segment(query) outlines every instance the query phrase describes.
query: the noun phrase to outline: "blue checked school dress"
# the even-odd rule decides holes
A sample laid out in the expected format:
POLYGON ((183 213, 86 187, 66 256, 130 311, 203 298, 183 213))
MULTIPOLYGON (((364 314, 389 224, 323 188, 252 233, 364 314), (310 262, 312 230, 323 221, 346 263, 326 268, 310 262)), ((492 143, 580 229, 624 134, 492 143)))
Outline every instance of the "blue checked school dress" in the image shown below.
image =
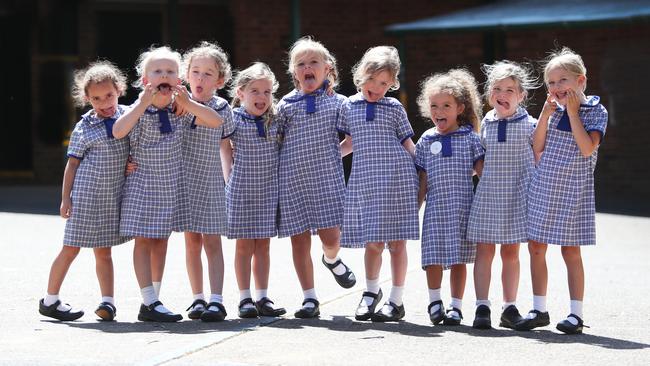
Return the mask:
MULTIPOLYGON (((572 134, 568 114, 563 110, 558 110, 550 117, 544 150, 540 161, 532 178, 529 191, 528 238, 541 243, 566 246, 595 245, 595 223, 594 172, 597 160, 597 148, 589 157, 583 157, 572 134)), ((606 131, 608 116, 607 110, 601 105, 599 96, 591 96, 580 106, 579 115, 586 131, 598 131, 601 135, 601 143, 606 131)))
POLYGON ((91 248, 108 247, 118 245, 131 239, 119 234, 120 214, 125 167, 129 151, 129 138, 115 139, 112 133, 112 128, 115 121, 124 111, 125 107, 120 105, 114 115, 110 118, 104 119, 97 116, 94 110, 87 112, 76 125, 71 135, 67 153, 71 157, 81 160, 76 172, 71 193, 72 208, 70 217, 66 223, 63 244, 69 246, 91 248))
POLYGON ((135 172, 128 176, 126 180, 120 229, 122 235, 150 238, 168 238, 174 228, 189 227, 189 204, 183 183, 182 144, 184 124, 190 124, 193 116, 189 115, 179 116, 174 115, 169 108, 159 109, 150 105, 129 134, 131 154, 137 166, 135 172))
POLYGON ((344 176, 336 124, 342 105, 346 98, 339 94, 328 95, 325 91, 326 82, 322 88, 308 95, 296 90, 286 95, 278 104, 277 115, 280 131, 284 135, 279 157, 279 196, 280 216, 278 233, 280 237, 290 236, 309 231, 314 234, 320 229, 340 226, 343 219, 343 207, 345 191, 344 176))
POLYGON ((467 225, 473 197, 473 184, 472 179, 474 166, 477 161, 483 159, 484 153, 478 134, 474 133, 470 126, 460 126, 458 130, 443 136, 433 128, 425 131, 416 145, 416 166, 427 173, 427 189, 426 204, 422 228, 421 255, 423 268, 430 265, 441 265, 445 268, 456 264, 473 263, 475 256, 475 245, 466 238, 467 225))
POLYGON ((269 125, 262 117, 257 117, 249 114, 242 108, 235 108, 233 117, 236 128, 235 133, 230 138, 234 147, 234 162, 231 175, 226 186, 226 203, 228 215, 228 237, 235 239, 259 239, 277 236, 278 190, 278 165, 279 147, 277 121, 272 120, 269 125))
POLYGON ((183 187, 188 197, 190 210, 189 215, 189 226, 183 227, 175 227, 173 231, 186 231, 207 234, 227 234, 227 218, 226 214, 224 182, 220 156, 220 147, 221 139, 233 134, 235 127, 232 120, 232 111, 227 101, 219 97, 215 96, 204 104, 215 110, 223 120, 223 124, 216 128, 212 128, 196 125, 195 117, 192 117, 192 122, 185 126, 183 133, 183 164, 184 178, 183 187))
POLYGON ((401 240, 415 240, 419 239, 418 192, 418 178, 413 159, 401 144, 412 137, 413 131, 403 107, 395 98, 383 98, 375 103, 368 103, 360 92, 350 98, 342 110, 338 125, 340 131, 352 137, 353 153, 353 160, 351 173, 346 190, 341 242, 342 247, 363 248, 368 242, 387 242, 401 240))
POLYGON ((530 178, 534 170, 534 158, 532 148, 532 135, 536 121, 524 108, 518 108, 513 116, 503 119, 498 118, 494 110, 488 112, 482 122, 480 135, 482 144, 486 150, 483 170, 472 205, 468 227, 468 240, 476 243, 513 244, 527 241, 527 197, 530 178))

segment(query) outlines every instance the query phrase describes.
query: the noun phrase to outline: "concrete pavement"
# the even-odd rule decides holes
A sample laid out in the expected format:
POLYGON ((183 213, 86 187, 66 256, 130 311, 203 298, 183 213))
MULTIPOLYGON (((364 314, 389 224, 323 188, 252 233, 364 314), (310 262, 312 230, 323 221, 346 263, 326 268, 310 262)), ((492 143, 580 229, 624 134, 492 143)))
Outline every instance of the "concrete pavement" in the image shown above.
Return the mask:
MULTIPOLYGON (((116 322, 104 323, 96 320, 93 312, 100 299, 91 250, 83 250, 69 272, 61 292, 62 300, 87 311, 79 321, 64 323, 47 319, 38 314, 37 303, 45 292, 50 264, 60 249, 65 220, 53 215, 15 213, 16 209, 7 210, 4 200, 0 210, 0 220, 0 364, 95 364, 318 365, 385 365, 476 364, 515 364, 544 365, 561 363, 581 364, 648 364, 650 360, 650 284, 650 218, 597 214, 598 246, 583 250, 586 275, 585 323, 591 326, 582 336, 566 336, 555 330, 553 325, 568 313, 568 293, 565 270, 558 247, 549 247, 549 309, 552 325, 532 332, 517 332, 505 329, 482 331, 472 329, 474 292, 470 266, 463 310, 465 319, 460 327, 431 326, 426 311, 428 303, 424 273, 419 267, 419 242, 409 243, 409 267, 404 300, 407 316, 401 323, 381 324, 354 321, 353 314, 364 287, 363 250, 342 250, 342 256, 357 274, 358 284, 349 290, 339 288, 320 261, 320 242, 314 237, 312 255, 315 265, 316 287, 321 303, 321 319, 305 320, 294 319, 292 314, 300 305, 302 295, 292 265, 289 240, 272 240, 270 295, 277 305, 287 307, 288 315, 283 318, 237 319, 238 292, 233 271, 234 241, 223 241, 226 264, 224 299, 229 314, 225 322, 212 324, 186 320, 173 324, 142 323, 136 320, 140 297, 131 263, 133 242, 114 248, 116 298, 118 311, 116 322)), ((170 240, 166 271, 160 298, 171 310, 183 313, 192 300, 184 262, 183 236, 175 233, 170 240)), ((532 303, 527 249, 522 247, 521 258, 522 271, 518 304, 524 314, 532 303)), ((500 261, 495 257, 491 292, 493 325, 497 326, 501 303, 500 261)), ((390 291, 389 256, 386 251, 381 276, 385 297, 390 291)), ((443 282, 443 300, 449 304, 448 273, 443 282)))

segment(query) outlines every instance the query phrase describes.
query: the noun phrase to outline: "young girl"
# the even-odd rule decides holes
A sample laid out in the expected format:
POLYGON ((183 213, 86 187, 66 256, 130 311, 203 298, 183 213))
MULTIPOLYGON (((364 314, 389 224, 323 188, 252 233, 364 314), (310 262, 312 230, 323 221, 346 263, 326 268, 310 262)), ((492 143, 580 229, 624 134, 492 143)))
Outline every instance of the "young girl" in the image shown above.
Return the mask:
POLYGON ((495 244, 502 244, 500 250, 502 260, 503 310, 500 320, 500 326, 510 328, 522 318, 515 304, 519 280, 519 243, 527 240, 526 231, 526 197, 530 176, 534 168, 534 160, 531 143, 532 133, 536 122, 523 107, 529 90, 535 88, 535 81, 529 70, 518 64, 508 61, 500 61, 490 65, 485 65, 483 69, 487 77, 485 88, 488 103, 493 109, 489 111, 481 123, 481 141, 486 151, 484 167, 472 206, 468 227, 468 240, 477 244, 474 278, 476 295, 476 314, 473 324, 473 328, 486 329, 491 328, 489 292, 492 262, 495 254, 495 244))
POLYGON ((102 300, 95 312, 103 320, 113 320, 116 313, 113 297, 114 285, 113 264, 111 256, 111 247, 125 242, 130 239, 119 235, 121 193, 129 144, 128 139, 113 138, 112 124, 124 111, 124 107, 118 104, 118 98, 126 91, 126 76, 110 62, 95 62, 85 69, 75 73, 73 96, 79 106, 92 105, 92 110, 84 114, 73 130, 68 148, 68 160, 64 173, 60 215, 67 219, 62 249, 52 265, 48 282, 47 294, 39 303, 39 311, 42 315, 65 321, 76 320, 85 314, 80 310, 74 310, 59 299, 59 291, 70 266, 82 247, 93 248, 96 261, 96 271, 102 296, 102 300))
POLYGON ((296 89, 283 97, 278 106, 278 124, 284 139, 279 158, 279 202, 280 216, 278 233, 280 237, 291 236, 294 265, 303 291, 304 297, 302 308, 294 313, 297 318, 312 318, 319 315, 319 303, 314 289, 313 268, 311 257, 311 234, 318 233, 323 245, 322 262, 333 274, 338 284, 345 288, 354 286, 356 279, 353 272, 338 258, 340 229, 343 217, 344 179, 336 121, 345 97, 330 91, 337 85, 338 77, 335 58, 322 44, 310 38, 302 38, 293 45, 289 53, 289 73, 292 77, 296 89))
POLYGON ((162 280, 167 242, 173 228, 188 226, 189 207, 182 184, 182 138, 183 124, 190 124, 195 115, 197 124, 213 127, 219 126, 222 120, 214 109, 191 100, 185 87, 180 85, 179 72, 181 56, 167 47, 153 48, 140 56, 136 70, 139 77, 135 85, 143 89, 137 101, 118 119, 113 127, 113 133, 117 139, 129 135, 133 160, 138 164, 137 169, 127 177, 119 233, 135 237, 133 260, 136 275, 143 299, 138 318, 142 321, 152 321, 171 322, 181 320, 182 316, 166 309, 158 299, 158 293, 153 285, 153 280, 162 280), (193 115, 177 116, 169 112, 173 99, 182 108, 193 115))
POLYGON ((277 121, 273 120, 274 108, 273 94, 279 86, 275 76, 266 64, 258 62, 239 72, 235 78, 231 92, 236 129, 231 139, 235 157, 231 175, 229 164, 232 160, 233 150, 229 144, 222 144, 222 154, 224 158, 227 184, 226 189, 226 199, 228 215, 229 238, 236 238, 235 271, 240 292, 239 318, 251 318, 259 316, 279 316, 286 313, 285 308, 276 308, 267 295, 270 266, 270 238, 277 235, 278 190, 278 165, 279 143, 277 136, 277 121), (250 289, 251 259, 256 288, 257 301, 253 302, 250 289))
POLYGON ((567 268, 570 297, 570 313, 566 319, 557 324, 557 329, 568 334, 583 333, 582 304, 584 292, 584 275, 580 247, 584 245, 595 245, 595 211, 593 174, 597 159, 597 151, 606 130, 608 115, 598 96, 585 96, 587 78, 585 66, 581 57, 566 47, 549 56, 544 71, 544 80, 549 92, 533 136, 533 149, 536 156, 541 153, 541 158, 531 180, 529 193, 528 232, 534 300, 532 310, 515 328, 519 330, 528 330, 550 324, 549 314, 546 310, 546 295, 548 274, 545 258, 547 244, 559 245, 567 268))
POLYGON ((381 46, 369 49, 353 69, 354 81, 359 93, 349 98, 340 116, 338 128, 348 135, 342 145, 343 155, 355 150, 351 174, 347 187, 341 243, 344 247, 365 247, 366 289, 354 315, 357 320, 396 321, 404 317, 405 313, 402 298, 407 266, 406 240, 415 240, 419 239, 418 194, 418 177, 413 162, 415 147, 411 139, 413 131, 403 107, 397 99, 384 97, 387 91, 399 89, 400 58, 395 47, 381 46), (393 285, 388 300, 376 314, 375 309, 382 296, 379 284, 379 273, 381 266, 383 249, 387 245, 390 252, 393 285))
POLYGON ((475 131, 480 121, 480 101, 474 77, 468 71, 458 69, 428 77, 423 83, 418 103, 422 115, 431 119, 435 127, 426 131, 416 145, 416 165, 420 171, 420 203, 427 197, 422 233, 422 265, 426 272, 430 302, 428 311, 432 324, 458 325, 463 317, 461 309, 466 277, 466 263, 473 263, 476 248, 466 237, 467 224, 473 197, 472 177, 475 171, 479 176, 482 170, 484 150, 475 131), (451 308, 445 313, 440 293, 443 271, 447 268, 451 268, 450 282, 451 286, 451 308))
MULTIPOLYGON (((207 42, 203 42, 183 55, 184 75, 190 86, 192 99, 216 111, 223 122, 222 126, 216 129, 198 125, 196 120, 187 126, 183 133, 183 166, 185 179, 184 183, 191 210, 189 226, 185 228, 186 256, 186 265, 194 300, 188 309, 188 318, 206 321, 222 321, 226 315, 222 295, 224 272, 224 262, 220 235, 226 233, 227 224, 223 176, 219 151, 219 141, 233 133, 232 112, 227 101, 215 95, 216 91, 221 88, 231 79, 231 68, 226 54, 219 46, 207 42), (203 272, 201 256, 202 247, 205 250, 208 262, 208 276, 210 284, 210 304, 206 303, 203 292, 203 272)), ((178 232, 183 228, 176 228, 178 232)))

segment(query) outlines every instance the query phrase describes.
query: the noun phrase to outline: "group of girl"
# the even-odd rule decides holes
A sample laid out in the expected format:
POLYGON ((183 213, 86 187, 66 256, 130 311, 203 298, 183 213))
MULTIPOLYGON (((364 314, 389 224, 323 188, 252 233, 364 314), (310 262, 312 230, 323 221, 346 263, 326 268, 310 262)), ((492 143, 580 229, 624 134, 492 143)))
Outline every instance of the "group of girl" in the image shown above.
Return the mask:
POLYGON ((365 289, 355 313, 356 320, 397 321, 404 317, 403 293, 407 267, 407 240, 420 240, 419 206, 426 200, 421 239, 422 264, 429 289, 428 313, 433 324, 457 325, 461 322, 467 263, 475 263, 476 312, 473 327, 491 328, 489 293, 491 267, 496 244, 501 244, 503 295, 504 300, 500 326, 524 331, 550 324, 546 301, 547 271, 545 257, 547 244, 561 245, 568 272, 572 312, 556 326, 565 333, 581 333, 584 283, 580 246, 595 244, 593 174, 599 145, 606 129, 607 113, 596 97, 585 97, 586 70, 580 56, 565 48, 549 56, 543 73, 548 95, 538 122, 524 110, 529 92, 537 86, 530 68, 505 60, 486 66, 485 97, 491 109, 481 121, 481 101, 474 76, 461 68, 433 75, 422 82, 418 104, 422 115, 435 124, 413 144, 413 130, 401 102, 384 94, 399 88, 400 59, 395 47, 381 46, 369 49, 351 71, 358 93, 347 98, 334 92, 339 80, 335 57, 318 41, 302 37, 289 50, 289 73, 296 88, 275 105, 276 78, 268 66, 258 61, 235 75, 230 92, 232 107, 214 93, 229 83, 231 71, 226 54, 216 45, 204 42, 183 56, 163 46, 141 54, 137 67, 140 96, 130 108, 116 104, 126 87, 124 75, 110 63, 99 62, 76 74, 74 95, 81 105, 89 102, 93 109, 84 115, 71 135, 62 193, 61 215, 67 219, 63 248, 52 265, 46 297, 39 302, 40 314, 62 320, 75 320, 84 314, 59 301, 58 295, 63 279, 80 247, 94 247, 102 300, 95 313, 103 320, 113 320, 116 310, 113 299, 113 272, 110 247, 135 238, 133 262, 143 301, 137 318, 144 321, 178 321, 183 317, 165 308, 158 298, 164 269, 168 237, 172 231, 185 232, 187 269, 194 298, 187 317, 218 322, 226 317, 222 294, 224 268, 220 234, 236 239, 235 272, 240 292, 239 317, 279 316, 287 312, 268 297, 270 237, 291 237, 293 262, 305 299, 294 316, 312 319, 320 314, 311 258, 311 235, 319 234, 323 250, 322 260, 340 286, 350 289, 357 280, 338 255, 340 247, 365 248, 365 289), (534 299, 533 309, 523 318, 515 305, 519 279, 519 243, 529 241, 534 299), (382 295, 379 277, 384 247, 389 249, 393 283, 387 300, 378 310, 382 295), (201 249, 206 249, 211 294, 208 303, 203 295, 201 249), (451 305, 445 309, 440 291, 444 269, 450 269, 451 305), (354 152, 350 179, 345 187, 341 157, 354 152), (256 286, 255 301, 250 290, 251 268, 256 286), (473 174, 481 176, 474 195, 473 174), (189 82, 191 95, 180 81, 189 82))

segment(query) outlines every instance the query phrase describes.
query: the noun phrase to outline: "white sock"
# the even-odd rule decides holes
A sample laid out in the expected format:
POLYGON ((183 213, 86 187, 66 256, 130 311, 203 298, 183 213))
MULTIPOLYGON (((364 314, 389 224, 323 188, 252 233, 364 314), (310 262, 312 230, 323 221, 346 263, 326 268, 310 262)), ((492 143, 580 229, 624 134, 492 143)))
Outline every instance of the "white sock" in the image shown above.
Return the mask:
POLYGON ((487 299, 483 300, 478 300, 477 298, 476 302, 476 306, 484 305, 488 307, 489 309, 491 306, 491 302, 488 300, 487 299))
MULTIPOLYGON (((44 305, 46 306, 50 306, 54 304, 57 300, 60 300, 58 294, 54 295, 46 294, 45 298, 44 299, 44 305)), ((59 302, 61 303, 57 306, 57 310, 62 311, 68 311, 72 309, 72 307, 62 302, 59 302)))
POLYGON ((263 298, 268 297, 268 289, 256 289, 256 299, 259 300, 263 298))
MULTIPOLYGON (((240 290, 240 301, 241 301, 247 298, 251 298, 251 293, 250 289, 243 289, 245 290, 240 290)), ((243 305, 243 308, 252 308, 256 307, 254 305, 250 303, 247 303, 243 305)))
MULTIPOLYGON (((571 300, 570 303, 570 312, 575 315, 576 315, 581 318, 583 317, 583 302, 578 300, 571 300)), ((569 317, 570 322, 574 318, 570 317, 569 317)), ((576 322, 574 325, 577 325, 577 320, 576 322)))
MULTIPOLYGON (((336 275, 341 275, 345 273, 345 268, 342 263, 338 265, 332 270, 336 275)), ((339 258, 341 257, 337 256, 335 258, 331 259, 324 255, 324 261, 329 264, 334 264, 337 260, 341 259, 339 258)))
POLYGON ((389 301, 392 302, 398 306, 402 305, 403 301, 402 302, 404 287, 402 286, 393 286, 390 293, 389 297, 389 301))
MULTIPOLYGON (((196 300, 204 300, 204 294, 202 293, 198 293, 193 295, 193 299, 196 300)), ((191 309, 194 310, 203 310, 204 308, 205 307, 201 304, 197 304, 191 309)))
POLYGON ((533 309, 538 311, 541 312, 547 312, 546 303, 546 296, 538 296, 534 295, 533 298, 533 309))
MULTIPOLYGON (((441 300, 441 293, 440 295, 441 289, 439 288, 437 289, 428 289, 429 297, 429 301, 430 303, 441 300)), ((440 309, 440 304, 435 304, 437 305, 432 306, 430 310, 431 314, 432 314, 440 309)))
POLYGON ((452 296, 450 306, 457 309, 462 310, 462 299, 454 298, 452 296))
POLYGON ((510 306, 512 305, 516 307, 516 301, 512 301, 514 302, 505 302, 502 306, 502 310, 504 310, 510 306))
POLYGON ((101 301, 102 302, 111 303, 109 304, 115 305, 114 298, 111 296, 102 296, 101 301))
MULTIPOLYGON (((304 299, 310 298, 313 299, 317 299, 315 289, 313 288, 306 290, 303 291, 304 299)), ((308 302, 303 305, 303 308, 314 308, 315 306, 313 303, 309 302, 308 302)))
MULTIPOLYGON (((210 303, 215 302, 219 303, 223 303, 223 296, 220 294, 211 294, 210 297, 210 303)), ((208 310, 213 311, 220 311, 218 310, 220 309, 215 306, 210 306, 209 305, 208 310)))
POLYGON ((376 294, 379 292, 380 288, 379 282, 379 278, 374 279, 370 279, 366 278, 366 291, 376 294))
POLYGON ((160 295, 161 286, 161 282, 152 282, 152 285, 155 291, 157 297, 161 296, 160 295))
POLYGON ((156 294, 155 290, 153 286, 148 286, 140 289, 143 300, 143 304, 147 306, 148 306, 157 301, 158 301, 158 298, 156 294))

